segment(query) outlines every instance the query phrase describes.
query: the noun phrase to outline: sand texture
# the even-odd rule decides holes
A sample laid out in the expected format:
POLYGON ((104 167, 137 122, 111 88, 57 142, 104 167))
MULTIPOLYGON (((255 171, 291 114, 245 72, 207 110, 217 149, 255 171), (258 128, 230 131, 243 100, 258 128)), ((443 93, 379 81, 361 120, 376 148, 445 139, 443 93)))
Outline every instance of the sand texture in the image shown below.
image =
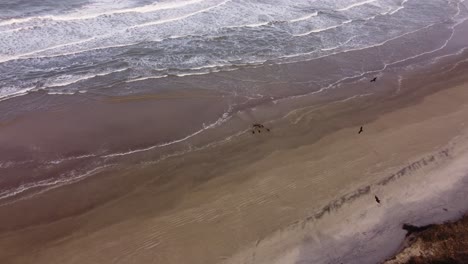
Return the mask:
POLYGON ((403 222, 440 221, 455 216, 465 206, 466 189, 452 191, 465 185, 467 147, 468 86, 462 83, 416 96, 410 102, 399 98, 364 107, 366 96, 338 101, 320 106, 297 109, 284 118, 264 125, 272 131, 253 134, 248 130, 234 138, 178 157, 170 158, 138 171, 117 171, 110 175, 97 175, 81 182, 56 189, 30 199, 3 205, 0 211, 3 231, 0 237, 0 256, 3 263, 299 263, 372 263, 389 257, 397 250, 405 232, 400 228, 403 222), (381 113, 375 118, 369 118, 368 112, 381 113), (375 203, 374 194, 380 198, 381 204, 375 203), (365 132, 357 134, 361 124, 365 132))

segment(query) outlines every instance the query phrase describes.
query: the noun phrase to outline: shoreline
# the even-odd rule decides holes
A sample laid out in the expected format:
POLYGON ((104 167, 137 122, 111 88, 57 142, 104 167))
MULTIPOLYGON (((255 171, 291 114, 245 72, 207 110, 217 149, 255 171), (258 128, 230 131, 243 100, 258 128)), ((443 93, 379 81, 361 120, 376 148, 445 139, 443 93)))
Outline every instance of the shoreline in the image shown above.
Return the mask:
MULTIPOLYGON (((27 193, 19 200, 10 199, 0 205, 0 259, 6 263, 75 263, 92 262, 193 263, 253 263, 310 260, 322 263, 331 261, 325 249, 339 247, 342 253, 349 252, 349 239, 361 246, 357 252, 374 252, 365 256, 349 254, 346 263, 371 263, 376 259, 382 260, 395 252, 404 233, 397 222, 410 222, 401 215, 392 215, 385 210, 406 203, 396 198, 410 198, 411 217, 421 222, 448 218, 448 213, 431 210, 429 215, 420 214, 421 208, 430 209, 433 204, 430 195, 423 201, 407 194, 413 185, 424 197, 432 187, 429 176, 437 183, 442 169, 464 167, 454 164, 465 158, 464 140, 468 133, 463 118, 468 112, 466 64, 467 50, 462 48, 459 53, 437 50, 430 59, 423 55, 400 65, 384 66, 386 72, 370 71, 349 78, 319 93, 312 92, 285 100, 266 100, 262 104, 242 105, 242 98, 228 97, 221 91, 213 97, 212 91, 203 89, 188 92, 192 100, 188 107, 180 89, 173 94, 124 97, 118 102, 93 102, 80 105, 81 97, 64 97, 53 104, 58 107, 45 116, 26 116, 30 120, 15 130, 14 122, 0 127, 27 147, 32 142, 54 142, 53 146, 26 158, 56 161, 55 150, 80 158, 46 166, 46 170, 36 174, 37 178, 79 168, 84 170, 109 165, 108 169, 70 184, 58 185, 43 193, 27 193), (185 129, 163 131, 157 135, 161 128, 156 119, 181 124, 196 131, 196 121, 186 119, 186 113, 195 113, 208 105, 212 107, 204 112, 207 119, 219 121, 219 114, 229 108, 230 100, 239 100, 241 107, 219 125, 178 144, 168 145, 164 149, 148 148, 163 144, 178 132, 182 138, 185 129), (166 116, 155 118, 163 108, 160 103, 173 104, 176 99, 185 107, 177 110, 169 120, 166 116), (272 132, 252 135, 249 130, 253 123, 263 123, 272 132), (79 106, 75 111, 65 111, 60 107, 69 101, 79 106), (28 132, 37 125, 43 126, 43 132, 32 135, 28 132), (378 74, 377 86, 369 85, 369 77, 378 74), (86 118, 104 110, 104 115, 91 121, 86 118), (104 129, 100 132, 83 130, 94 125, 104 129), (376 205, 372 195, 378 195, 382 201, 382 206, 376 205), (133 155, 110 155, 141 150, 133 155), (386 235, 393 237, 392 244, 385 244, 386 235), (58 141, 53 140, 64 131, 68 132, 58 141), (357 134, 359 126, 364 126, 364 134, 357 134), (113 152, 105 152, 114 146, 121 148, 113 152), (88 157, 87 148, 97 151, 88 157), (375 243, 368 245, 369 235, 375 243), (418 183, 428 188, 417 189, 418 183), (352 240, 355 231, 362 231, 352 240), (56 130, 51 124, 64 128, 56 130), (69 146, 70 138, 75 145, 69 146)), ((292 73, 307 63, 231 73, 235 76, 273 75, 278 72, 292 73)), ((1 179, 3 184, 16 184, 31 173, 33 164, 21 171, 9 171, 19 178, 1 179)), ((450 51, 457 50, 461 44, 456 41, 468 27, 460 27, 458 34, 445 45, 450 51)), ((264 84, 263 90, 270 85, 279 97, 290 87, 281 82, 264 84)), ((312 63, 290 78, 309 79, 308 71, 316 70, 312 63)), ((211 81, 222 78, 221 74, 215 78, 191 77, 186 80, 211 81)), ((359 54, 340 57, 352 63, 359 54)), ((447 172, 453 182, 461 177, 458 170, 453 175, 447 172)), ((444 201, 460 199, 443 193, 444 201)), ((16 153, 6 149, 1 155, 8 157, 16 153)), ((301 84, 295 92, 315 84, 301 84)), ((19 160, 24 159, 22 151, 18 151, 19 160)), ((449 185, 444 188, 450 195, 449 185)))
MULTIPOLYGON (((447 114, 455 114, 464 104, 466 80, 452 79, 418 92, 405 100, 395 97, 392 101, 374 101, 370 109, 365 103, 369 99, 364 97, 310 109, 304 108, 273 124, 272 133, 253 137, 248 133, 212 147, 185 154, 183 158, 169 158, 155 165, 138 169, 134 167, 88 178, 75 184, 61 187, 28 200, 2 206, 2 230, 0 244, 5 250, 0 254, 8 263, 64 263, 73 255, 77 260, 86 261, 104 255, 121 258, 124 263, 136 258, 141 261, 159 260, 165 263, 179 263, 189 259, 197 263, 216 263, 220 261, 236 261, 236 256, 241 256, 252 248, 266 248, 279 232, 283 246, 287 244, 286 238, 302 229, 293 227, 308 226, 307 218, 313 215, 322 217, 332 223, 338 221, 336 214, 342 212, 350 218, 349 210, 356 202, 343 206, 342 197, 369 201, 374 206, 372 193, 382 187, 366 189, 361 183, 401 185, 401 180, 388 181, 392 174, 407 166, 415 166, 422 154, 430 154, 434 145, 446 145, 462 128, 458 117, 447 119, 447 114), (206 242, 212 248, 208 251, 193 239, 204 233, 213 234, 206 242), (111 242, 118 236, 126 239, 109 246, 107 253, 99 251, 100 245, 111 242), (357 134, 354 128, 364 121, 365 137, 355 138, 357 134), (177 257, 170 252, 177 250, 188 250, 186 255, 177 257), (413 146, 407 142, 398 142, 397 138, 413 140, 420 143, 413 146), (338 211, 326 206, 329 202, 340 207, 338 211), (435 128, 431 124, 447 124, 446 128, 435 128), (405 149, 411 150, 401 152, 401 156, 387 155, 405 149), (363 115, 372 108, 374 117, 363 115), (421 124, 431 127, 434 131, 422 129, 421 124), (441 103, 447 98, 453 99, 450 104, 441 103), (431 140, 431 144, 423 144, 425 137, 431 140), (427 131, 423 137, 416 131, 427 131), (25 252, 36 252, 31 255, 21 255, 25 252), (328 124, 323 130, 316 128, 328 124), (225 239, 230 235, 232 243, 225 239), (359 196, 352 194, 357 189, 359 196)), ((310 231, 316 235, 306 239, 306 245, 318 237, 316 231, 310 231)), ((463 72, 464 68, 451 73, 461 79, 457 73, 463 72)), ((261 259, 261 252, 255 252, 257 260, 261 259)), ((386 195, 378 194, 386 204, 386 195)), ((335 223, 332 232, 341 224, 335 223)))
MULTIPOLYGON (((80 120, 91 119, 96 125, 99 120, 106 120, 107 126, 117 128, 123 125, 118 123, 121 116, 114 117, 90 118, 93 113, 101 111, 109 114, 119 108, 118 112, 123 112, 137 104, 142 109, 138 114, 140 120, 149 119, 149 115, 153 115, 148 109, 154 110, 155 104, 184 103, 186 98, 191 99, 193 104, 197 107, 193 100, 200 100, 200 106, 207 100, 217 101, 217 108, 223 111, 214 111, 215 114, 207 114, 212 122, 200 128, 193 122, 187 125, 191 134, 181 134, 174 139, 174 135, 187 129, 180 129, 180 131, 167 130, 162 133, 158 131, 154 134, 155 125, 149 125, 149 132, 137 136, 143 139, 136 146, 128 136, 108 139, 98 150, 86 151, 94 146, 82 141, 70 147, 70 150, 49 149, 44 152, 26 156, 28 160, 18 162, 18 165, 29 163, 35 159, 50 165, 63 163, 70 163, 65 164, 64 168, 71 166, 87 168, 80 173, 84 175, 92 172, 98 167, 106 167, 113 164, 100 164, 99 160, 94 163, 93 167, 87 167, 79 161, 94 160, 90 158, 104 159, 107 163, 108 158, 124 156, 131 154, 138 154, 129 158, 130 163, 140 158, 139 164, 152 163, 178 153, 183 153, 219 142, 237 136, 248 129, 250 123, 267 121, 269 123, 278 123, 283 126, 293 117, 297 117, 293 124, 300 122, 301 116, 308 113, 309 109, 327 108, 329 104, 338 104, 348 101, 355 101, 364 98, 371 100, 394 101, 400 104, 404 100, 412 100, 414 91, 410 91, 402 96, 397 95, 401 92, 402 86, 401 79, 398 80, 398 90, 387 88, 396 84, 388 80, 397 77, 396 73, 390 71, 385 74, 379 85, 386 88, 377 92, 362 89, 363 79, 365 83, 365 75, 359 78, 353 77, 337 86, 348 86, 345 90, 340 89, 335 91, 335 89, 325 90, 318 94, 314 92, 289 98, 291 102, 278 101, 267 102, 251 109, 248 108, 234 112, 226 101, 232 100, 240 100, 232 98, 225 100, 223 93, 213 94, 204 89, 189 91, 183 90, 158 94, 115 97, 103 97, 98 104, 89 105, 90 101, 84 105, 85 113, 81 113, 82 105, 77 109, 67 110, 62 117, 56 114, 64 111, 57 109, 52 111, 15 119, 2 124, 5 128, 4 132, 12 131, 11 135, 18 137, 14 131, 19 130, 29 131, 29 127, 38 126, 42 123, 52 123, 58 118, 63 123, 52 127, 60 127, 71 126, 66 131, 55 129, 48 132, 47 128, 39 133, 47 136, 34 141, 32 138, 13 140, 23 143, 23 150, 26 145, 41 141, 41 145, 57 146, 66 145, 65 141, 69 142, 70 137, 75 138, 83 137, 80 130, 80 120), (53 141, 47 142, 51 137, 60 138, 59 133, 69 136, 58 143, 53 141), (21 121, 27 118, 32 121, 15 128, 16 121, 21 121), (79 120, 65 120, 71 115, 80 116, 79 120), (46 157, 50 153, 58 153, 61 155, 46 157), (403 99, 404 95, 411 99, 403 99), (172 140, 167 136, 171 134, 172 140), (76 145, 80 145, 77 150, 76 145), (288 115, 281 114, 286 112, 288 115), (155 143, 154 138, 158 139, 155 143), (222 116, 218 115, 224 112, 222 116)), ((140 121, 130 121, 123 118, 124 122, 136 123, 126 134, 141 134, 140 127, 140 121)), ((422 68, 422 72, 412 71, 415 76, 408 78, 414 81, 417 75, 440 74, 434 71, 422 68)), ((30 166, 41 165, 32 163, 27 166, 25 171, 12 171, 17 175, 30 174, 30 166)), ((107 135, 108 129, 100 131, 84 131, 93 137, 98 134, 107 135)), ((15 161, 9 161, 0 165, 0 169, 4 168, 9 169, 15 166, 15 161)), ((161 117, 156 117, 156 129, 159 121, 164 120, 177 124, 181 123, 161 117)), ((0 139, 4 146, 8 150, 9 144, 8 133, 5 140, 0 139)), ((4 151, 5 158, 15 154, 16 150, 12 148, 13 151, 4 151)), ((447 68, 449 64, 454 64, 454 60, 450 60, 442 67, 447 68)), ((59 165, 52 173, 62 172, 59 165)), ((75 101, 74 97, 65 96, 68 100, 75 101)), ((183 114, 185 108, 174 115, 183 114)), ((42 175, 33 175, 37 179, 41 179, 42 175)), ((47 181, 54 182, 54 178, 44 181, 47 186, 47 181)), ((468 51, 463 52, 457 55, 463 56, 468 51)), ((424 86, 420 82, 413 85, 424 86)), ((122 158, 116 162, 126 162, 122 158)), ((456 65, 464 63, 462 59, 456 65)), ((22 137, 31 137, 28 133, 22 137)), ((86 124, 87 128, 93 125, 86 124)), ((21 192, 22 186, 17 189, 21 192)), ((50 170, 46 172, 47 174, 51 174, 50 170)), ((398 78, 403 78, 400 74, 398 78)), ((158 105, 158 109, 163 108, 158 105)), ((344 108, 339 111, 344 112, 344 108)), ((337 114, 333 111, 332 115, 337 114)), ((441 75, 443 79, 445 75, 441 75)), ((363 108, 367 106, 359 106, 363 108)), ((8 169, 6 175, 8 176, 8 169)))
MULTIPOLYGON (((404 248, 406 231, 456 219, 468 212, 468 33, 468 0, 406 1, 364 1, 352 4, 345 1, 287 2, 192 1, 176 3, 119 3, 136 7, 130 9, 112 3, 112 14, 82 17, 89 7, 108 9, 109 4, 45 3, 22 3, 12 0, 11 11, 32 18, 0 27, 0 33, 10 36, 0 43, 13 60, 0 61, 0 264, 152 264, 375 264, 413 252, 415 248, 404 248), (55 20, 56 7, 79 15, 55 20), (36 10, 50 16, 35 19, 36 10)), ((419 241, 412 246, 424 248, 419 241)))

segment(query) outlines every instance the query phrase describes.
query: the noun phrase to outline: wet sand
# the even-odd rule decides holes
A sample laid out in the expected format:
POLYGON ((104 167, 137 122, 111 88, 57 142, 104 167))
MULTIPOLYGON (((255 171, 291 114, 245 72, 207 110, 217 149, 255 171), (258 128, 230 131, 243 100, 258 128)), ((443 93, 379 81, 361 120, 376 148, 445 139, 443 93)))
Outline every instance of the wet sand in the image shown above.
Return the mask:
MULTIPOLYGON (((99 95, 48 96, 40 92, 2 102, 2 111, 0 159, 24 162, 0 164, 0 186, 28 187, 28 179, 40 186, 3 198, 0 203, 0 263, 269 263, 376 263, 389 257, 397 251, 404 238, 401 223, 423 224, 450 219, 466 209, 466 167, 468 99, 467 57, 465 37, 468 27, 459 27, 456 35, 441 26, 439 39, 414 47, 421 50, 421 56, 407 59, 408 54, 398 53, 395 63, 372 60, 372 55, 393 54, 393 45, 348 53, 310 63, 275 65, 184 79, 146 84, 158 86, 158 92, 122 97, 99 95), (321 83, 310 82, 311 74, 332 76, 354 66, 356 61, 369 66, 370 71, 347 77, 325 90, 320 90, 321 83), (249 87, 254 84, 257 92, 267 91, 273 98, 245 101, 247 94, 228 94, 230 85, 249 87), (263 123, 271 132, 250 133, 252 123, 263 123), (176 144, 166 144, 187 136, 188 131, 193 136, 176 144), (229 120, 222 120, 223 114, 231 110, 229 120), (179 85, 177 92, 169 89, 175 83, 179 85), (20 109, 10 115, 10 106, 20 109), (232 101, 238 103, 236 109, 230 109, 232 101), (381 199, 380 205, 375 202, 374 194, 381 199), (212 129, 199 130, 217 123, 212 129), (368 81, 377 76, 376 84, 368 81), (185 88, 186 83, 196 87, 185 88), (212 87, 225 87, 216 91, 212 87), (361 125, 365 130, 358 134, 361 125)), ((435 37, 421 30, 419 37, 435 37)))
MULTIPOLYGON (((96 171, 92 177, 13 203, 4 203, 0 209, 0 258, 3 263, 295 263, 372 263, 392 256, 405 236, 400 226, 402 222, 442 221, 455 216, 463 209, 467 189, 452 191, 466 183, 466 175, 468 96, 464 63, 460 64, 447 74, 438 68, 412 73, 398 90, 387 86, 382 93, 339 98, 324 103, 306 104, 301 102, 317 100, 317 96, 299 98, 294 110, 283 118, 263 124, 272 131, 253 134, 248 130, 252 120, 262 120, 264 113, 282 107, 281 103, 268 105, 253 112, 238 114, 229 124, 243 124, 246 130, 238 135, 199 149, 195 149, 181 156, 168 157, 148 165, 135 162, 136 158, 118 160, 119 164, 104 172, 96 171), (378 195, 382 202, 378 206, 373 196, 378 195), (364 126, 364 133, 358 134, 359 126, 364 126), (449 207, 450 213, 440 210, 449 207)), ((349 93, 354 94, 368 79, 349 81, 349 93)), ((385 79, 380 83, 385 88, 385 79)))

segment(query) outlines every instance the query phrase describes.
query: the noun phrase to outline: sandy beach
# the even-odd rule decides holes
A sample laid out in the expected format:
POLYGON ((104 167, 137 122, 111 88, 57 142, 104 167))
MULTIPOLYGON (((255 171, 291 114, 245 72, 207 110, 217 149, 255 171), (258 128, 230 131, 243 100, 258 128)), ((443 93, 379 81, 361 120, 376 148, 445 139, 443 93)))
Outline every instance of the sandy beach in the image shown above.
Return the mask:
POLYGON ((298 263, 376 263, 392 256, 398 249, 406 234, 401 228, 402 223, 422 224, 442 221, 456 217, 466 209, 467 135, 468 87, 462 73, 466 68, 462 62, 457 67, 441 77, 439 68, 420 73, 427 76, 423 87, 417 74, 407 80, 398 94, 392 89, 383 96, 365 95, 296 109, 280 119, 263 124, 272 131, 251 134, 248 123, 241 116, 235 117, 244 122, 246 130, 238 135, 179 156, 169 157, 149 166, 122 166, 68 185, 1 206, 0 256, 3 263, 298 263), (374 194, 380 198, 381 204, 375 203, 374 194), (361 125, 365 131, 361 134, 357 133, 361 125))
POLYGON ((150 264, 285 264, 380 264, 404 250, 405 224, 421 226, 457 219, 468 211, 468 47, 468 11, 465 0, 404 1, 306 1, 295 5, 283 0, 274 5, 263 1, 182 1, 175 4, 122 1, 130 6, 90 5, 72 0, 60 7, 51 2, 39 7, 20 2, 10 5, 13 13, 0 10, 0 76, 0 264, 150 264))

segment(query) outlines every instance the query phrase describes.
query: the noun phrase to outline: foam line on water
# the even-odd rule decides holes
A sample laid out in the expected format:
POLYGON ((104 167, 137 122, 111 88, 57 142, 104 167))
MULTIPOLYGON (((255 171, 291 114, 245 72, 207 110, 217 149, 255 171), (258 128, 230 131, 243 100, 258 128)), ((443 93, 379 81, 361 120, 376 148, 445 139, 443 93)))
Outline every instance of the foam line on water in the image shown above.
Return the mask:
POLYGON ((198 130, 193 133, 186 136, 182 138, 168 142, 155 145, 146 148, 131 150, 124 152, 114 153, 102 156, 102 158, 110 158, 129 155, 144 152, 158 148, 164 147, 179 143, 187 140, 199 134, 208 129, 210 129, 220 125, 230 119, 229 115, 229 111, 225 113, 224 112, 223 116, 214 122, 208 125, 203 125, 203 128, 198 130))
POLYGON ((63 159, 53 160, 46 163, 51 164, 56 165, 67 161, 83 159, 94 157, 96 157, 96 155, 94 154, 88 154, 84 155, 76 156, 64 158, 63 159))
MULTIPOLYGON (((292 35, 298 37, 301 36, 305 36, 313 33, 317 33, 337 28, 342 26, 353 22, 355 20, 347 20, 337 25, 324 28, 315 29, 307 32, 298 34, 297 34, 292 35)), ((405 7, 403 5, 409 0, 403 0, 402 4, 394 10, 391 10, 391 8, 387 11, 376 15, 365 18, 359 19, 357 20, 363 20, 367 21, 375 19, 378 16, 392 15, 398 12, 405 7)))
POLYGON ((0 22, 0 26, 3 26, 16 24, 20 24, 36 20, 68 21, 77 20, 83 20, 96 18, 100 16, 130 13, 148 13, 163 10, 171 9, 175 9, 202 2, 207 0, 189 0, 189 1, 169 3, 167 2, 158 3, 142 6, 130 8, 113 10, 104 12, 93 13, 89 14, 79 14, 79 12, 65 15, 57 16, 50 15, 46 16, 31 17, 23 18, 19 18, 2 21, 0 22))
POLYGON ((288 20, 275 20, 263 22, 254 23, 250 24, 237 25, 231 26, 225 26, 222 28, 244 28, 242 27, 252 28, 264 26, 269 25, 276 23, 294 23, 308 20, 314 17, 317 17, 319 13, 317 12, 315 12, 304 16, 288 20))
MULTIPOLYGON (((0 94, 0 102, 4 100, 10 99, 19 96, 25 95, 32 91, 51 88, 62 87, 98 77, 101 77, 128 70, 130 68, 122 68, 120 69, 112 70, 104 72, 92 74, 78 75, 61 75, 60 78, 54 80, 50 79, 47 81, 43 87, 32 87, 24 88, 14 92, 10 93, 6 92, 0 94)), ((62 91, 48 91, 48 94, 72 95, 80 91, 70 91, 66 92, 62 91)))
POLYGON ((1 203, 0 206, 4 206, 21 200, 30 198, 38 194, 66 185, 77 182, 84 179, 96 174, 102 171, 107 168, 114 166, 112 163, 108 165, 100 166, 83 173, 76 176, 68 177, 63 177, 56 179, 49 179, 31 183, 23 184, 16 188, 0 192, 0 200, 11 198, 27 191, 40 188, 46 188, 39 192, 8 203, 1 203))
MULTIPOLYGON (((442 23, 438 23, 430 24, 428 25, 417 29, 391 38, 384 41, 376 44, 363 47, 355 48, 333 53, 329 53, 325 55, 317 57, 305 61, 311 61, 324 58, 342 53, 344 53, 363 50, 384 45, 389 42, 400 38, 405 36, 419 32, 419 31, 427 29, 436 25, 442 24, 443 22, 442 23)), ((279 58, 292 58, 301 56, 310 55, 316 53, 316 51, 312 51, 312 52, 303 53, 288 55, 279 58)), ((285 64, 294 63, 297 61, 294 61, 290 62, 286 62, 282 64, 285 64)))
MULTIPOLYGON (((27 87, 29 88, 24 88, 19 90, 12 93, 6 94, 0 94, 0 102, 5 101, 3 100, 13 99, 11 98, 22 96, 27 94, 31 91, 32 91, 37 88, 35 87, 27 87)), ((1 88, 4 89, 5 89, 5 87, 1 88)))
MULTIPOLYGON (((138 42, 132 42, 134 43, 119 44, 115 45, 104 46, 87 49, 79 50, 75 50, 75 51, 56 54, 50 55, 42 55, 31 57, 25 57, 23 56, 28 56, 25 54, 20 54, 18 59, 49 58, 59 57, 64 56, 75 55, 86 52, 93 51, 108 49, 124 47, 126 47, 139 44, 138 42)), ((40 51, 36 51, 33 53, 28 55, 32 55, 38 53, 44 52, 44 50, 40 51)), ((77 43, 71 43, 70 45, 74 45, 77 43)), ((64 46, 68 46, 68 45, 64 45, 64 46)))
MULTIPOLYGON (((350 79, 354 79, 371 73, 380 72, 395 63, 401 63, 407 60, 416 58, 423 55, 437 51, 435 50, 429 52, 425 52, 424 54, 420 54, 389 64, 385 64, 385 66, 381 69, 376 70, 372 71, 367 71, 360 74, 346 77, 336 81, 316 91, 306 94, 293 96, 285 98, 281 98, 273 101, 275 103, 286 100, 298 98, 315 94, 320 93, 342 82, 350 79)), ((340 52, 333 53, 311 59, 310 61, 320 59, 339 54, 344 53, 363 50, 384 45, 389 42, 411 34, 413 34, 426 29, 445 22, 437 23, 428 25, 423 27, 389 39, 377 44, 359 48, 347 50, 340 52)), ((444 47, 446 46, 449 40, 442 46, 444 47)), ((285 64, 292 63, 296 63, 294 62, 286 62, 285 64)), ((453 36, 453 32, 450 38, 450 40, 453 36)), ((436 49, 438 50, 442 48, 436 49)))
POLYGON ((357 7, 372 3, 378 1, 376 0, 365 0, 367 1, 360 2, 353 4, 350 5, 343 8, 336 9, 336 11, 346 11, 354 8, 357 7))
POLYGON ((315 13, 312 13, 308 15, 301 17, 289 20, 289 22, 293 23, 307 20, 313 17, 314 17, 318 16, 318 12, 313 12, 315 13))
POLYGON ((9 160, 0 162, 0 169, 5 169, 14 167, 20 165, 20 166, 26 164, 34 162, 34 160, 16 161, 7 161, 9 160))
POLYGON ((163 24, 176 21, 185 19, 201 13, 204 13, 223 5, 232 0, 226 0, 222 2, 212 6, 185 15, 173 18, 163 20, 159 20, 155 21, 132 26, 127 28, 128 29, 132 29, 145 27, 163 24))
POLYGON ((225 26, 222 28, 244 28, 242 27, 252 28, 264 26, 268 25, 272 22, 269 21, 267 22, 263 22, 248 24, 239 25, 231 26, 225 26))
POLYGON ((392 15, 400 11, 400 10, 405 8, 405 3, 409 1, 407 0, 403 0, 400 6, 393 11, 388 14, 392 15))
POLYGON ((124 82, 128 83, 131 83, 141 81, 152 79, 158 79, 168 77, 168 75, 162 75, 160 76, 156 76, 140 77, 136 78, 127 80, 124 82))
POLYGON ((62 77, 62 80, 57 80, 53 81, 49 84, 46 84, 44 88, 50 88, 67 86, 73 84, 86 80, 98 77, 106 76, 115 73, 122 72, 130 69, 128 68, 122 68, 120 69, 112 70, 104 72, 92 74, 78 75, 71 75, 59 76, 62 77))
POLYGON ((322 28, 315 29, 304 33, 298 34, 294 34, 293 36, 297 37, 309 35, 313 33, 317 33, 334 29, 338 28, 342 26, 350 23, 354 21, 352 20, 347 20, 339 24, 333 26, 322 28))
POLYGON ((61 44, 50 47, 21 54, 13 56, 10 56, 0 57, 0 63, 1 63, 13 60, 19 59, 22 57, 32 55, 38 53, 55 49, 63 47, 65 47, 73 45, 85 43, 96 39, 96 37, 91 37, 89 38, 88 38, 72 42, 61 44))
MULTIPOLYGON (((95 40, 106 38, 119 33, 123 33, 128 30, 152 26, 164 24, 181 20, 194 16, 198 14, 204 13, 223 5, 232 0, 225 0, 225 1, 209 7, 184 15, 172 18, 160 20, 153 21, 131 26, 122 29, 111 33, 98 36, 95 36, 72 42, 66 43, 61 44, 46 48, 25 53, 13 56, 8 56, 0 57, 0 63, 9 61, 19 59, 23 57, 33 55, 42 52, 74 45, 86 43, 95 40)), ((90 50, 97 49, 102 49, 102 47, 97 47, 90 50)), ((125 44, 121 46, 129 45, 130 44, 125 44)))
POLYGON ((354 36, 350 38, 344 42, 339 44, 339 45, 333 47, 322 49, 320 50, 324 51, 328 51, 337 49, 347 44, 356 38, 356 36, 354 36))

